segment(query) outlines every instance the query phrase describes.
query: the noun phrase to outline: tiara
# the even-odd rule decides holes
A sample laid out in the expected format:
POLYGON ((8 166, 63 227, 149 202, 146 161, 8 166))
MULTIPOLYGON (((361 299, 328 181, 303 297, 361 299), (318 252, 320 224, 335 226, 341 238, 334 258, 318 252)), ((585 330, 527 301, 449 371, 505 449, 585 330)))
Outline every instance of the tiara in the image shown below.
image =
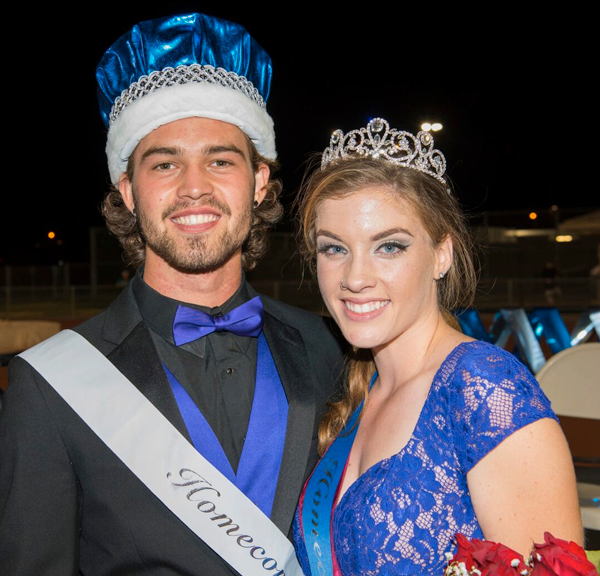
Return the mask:
POLYGON ((444 174, 446 167, 445 157, 440 151, 433 148, 434 142, 433 137, 427 132, 421 131, 416 136, 408 132, 389 128, 389 123, 383 118, 374 118, 367 124, 366 128, 360 128, 344 134, 342 130, 335 130, 331 136, 329 145, 323 152, 321 163, 321 169, 334 162, 350 156, 370 156, 374 158, 380 158, 391 163, 414 169, 427 174, 445 184, 444 174))

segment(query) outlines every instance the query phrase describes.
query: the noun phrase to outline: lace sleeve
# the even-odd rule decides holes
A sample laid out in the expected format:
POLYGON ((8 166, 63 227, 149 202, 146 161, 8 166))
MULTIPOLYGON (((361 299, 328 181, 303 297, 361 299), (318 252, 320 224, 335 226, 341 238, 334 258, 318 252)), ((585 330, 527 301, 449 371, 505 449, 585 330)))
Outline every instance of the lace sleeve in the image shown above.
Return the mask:
POLYGON ((481 347, 477 354, 464 355, 457 363, 454 373, 452 385, 456 392, 453 405, 455 444, 460 465, 465 474, 481 459, 511 434, 529 424, 543 418, 551 418, 558 420, 551 408, 550 402, 529 370, 510 353, 491 345, 486 345, 481 347))

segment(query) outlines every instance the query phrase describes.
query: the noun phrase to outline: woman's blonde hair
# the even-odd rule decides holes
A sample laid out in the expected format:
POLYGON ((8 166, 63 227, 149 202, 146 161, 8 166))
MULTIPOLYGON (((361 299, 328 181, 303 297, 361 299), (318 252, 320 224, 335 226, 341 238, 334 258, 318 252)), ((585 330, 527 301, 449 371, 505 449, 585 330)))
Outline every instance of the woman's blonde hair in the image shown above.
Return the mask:
MULTIPOLYGON (((320 204, 327 199, 338 199, 369 187, 382 187, 394 193, 407 202, 426 230, 435 248, 449 236, 453 247, 453 262, 445 277, 437 283, 438 306, 446 321, 451 325, 458 328, 454 310, 472 306, 477 282, 474 260, 474 243, 463 213, 454 195, 450 193, 446 185, 428 175, 414 169, 371 157, 350 157, 331 163, 324 169, 312 170, 303 183, 296 203, 298 222, 298 245, 305 262, 315 275, 317 252, 315 224, 320 204)), ((330 408, 321 424, 319 432, 319 449, 322 453, 342 429, 352 413, 367 396, 369 383, 375 371, 375 367, 371 351, 354 348, 348 357, 344 395, 341 399, 330 404, 330 408)))

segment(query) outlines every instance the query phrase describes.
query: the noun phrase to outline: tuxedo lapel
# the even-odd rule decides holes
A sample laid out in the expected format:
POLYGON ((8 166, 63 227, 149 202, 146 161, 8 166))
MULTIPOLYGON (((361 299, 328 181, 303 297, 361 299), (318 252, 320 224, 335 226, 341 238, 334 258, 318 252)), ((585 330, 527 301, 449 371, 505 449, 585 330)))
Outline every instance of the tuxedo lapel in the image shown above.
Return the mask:
POLYGON ((98 349, 104 348, 108 358, 123 375, 127 377, 154 406, 190 441, 189 435, 173 395, 172 391, 149 332, 143 321, 138 309, 130 286, 129 285, 108 309, 102 333, 103 344, 98 349), (110 351, 106 349, 108 345, 112 345, 110 351))
POLYGON ((282 322, 265 311, 264 333, 289 402, 288 420, 284 450, 271 518, 285 535, 289 532, 298 498, 301 491, 310 454, 316 411, 316 403, 312 378, 308 368, 309 364, 304 343, 298 331, 282 322))
POLYGON ((118 370, 126 376, 155 407, 189 440, 189 435, 175 400, 166 375, 157 354, 149 332, 143 324, 139 324, 128 336, 108 357, 118 370))

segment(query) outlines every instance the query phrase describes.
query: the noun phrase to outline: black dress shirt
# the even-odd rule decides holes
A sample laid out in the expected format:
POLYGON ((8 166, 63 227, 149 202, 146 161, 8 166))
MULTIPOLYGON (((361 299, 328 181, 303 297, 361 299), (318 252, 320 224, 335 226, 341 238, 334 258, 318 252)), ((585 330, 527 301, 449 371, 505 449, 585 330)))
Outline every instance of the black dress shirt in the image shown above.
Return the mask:
POLYGON ((159 357, 185 389, 201 411, 220 443, 235 472, 238 466, 246 435, 250 417, 255 386, 257 355, 257 338, 240 336, 225 331, 215 332, 187 344, 176 346, 173 337, 173 321, 178 306, 182 305, 201 310, 213 316, 224 315, 250 299, 246 282, 244 278, 236 293, 219 307, 210 308, 179 302, 160 294, 145 283, 140 269, 132 280, 135 297, 141 313, 154 341, 159 357))

